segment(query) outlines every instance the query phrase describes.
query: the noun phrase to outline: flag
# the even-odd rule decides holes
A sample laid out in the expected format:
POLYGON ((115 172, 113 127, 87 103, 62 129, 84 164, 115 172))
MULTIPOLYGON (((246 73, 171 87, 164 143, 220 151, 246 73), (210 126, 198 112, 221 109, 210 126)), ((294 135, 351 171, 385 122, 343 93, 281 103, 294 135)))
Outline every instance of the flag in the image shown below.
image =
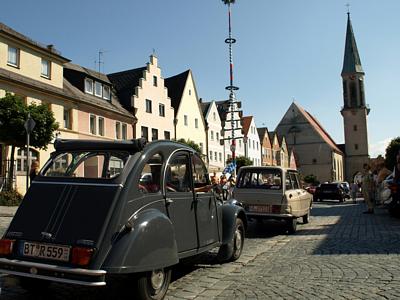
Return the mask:
POLYGON ((228 173, 230 174, 234 173, 234 172, 236 168, 236 162, 232 162, 228 164, 225 168, 222 173, 224 174, 228 173))

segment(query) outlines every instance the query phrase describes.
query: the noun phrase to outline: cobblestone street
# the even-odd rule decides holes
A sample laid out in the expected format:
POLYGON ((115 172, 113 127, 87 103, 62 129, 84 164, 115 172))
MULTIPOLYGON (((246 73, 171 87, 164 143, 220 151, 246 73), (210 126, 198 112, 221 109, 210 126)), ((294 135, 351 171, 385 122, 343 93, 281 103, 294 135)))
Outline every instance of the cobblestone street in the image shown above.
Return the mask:
MULTIPOLYGON (((360 202, 356 204, 350 203, 325 202, 314 204, 310 224, 299 224, 296 235, 285 235, 278 222, 250 223, 242 257, 236 262, 222 265, 214 263, 215 254, 211 253, 198 259, 194 264, 185 263, 174 269, 173 281, 167 294, 167 299, 346 299, 400 299, 400 220, 391 218, 385 209, 379 207, 374 215, 364 215, 365 204, 360 202)), ((0 280, 1 293, 0 299, 4 300, 19 299, 112 299, 125 299, 122 295, 128 290, 120 288, 129 284, 129 278, 113 281, 107 287, 94 289, 70 287, 54 284, 50 287, 45 296, 30 295, 19 287, 13 277, 2 276, 0 280)), ((0 217, 1 231, 10 217, 0 217)))

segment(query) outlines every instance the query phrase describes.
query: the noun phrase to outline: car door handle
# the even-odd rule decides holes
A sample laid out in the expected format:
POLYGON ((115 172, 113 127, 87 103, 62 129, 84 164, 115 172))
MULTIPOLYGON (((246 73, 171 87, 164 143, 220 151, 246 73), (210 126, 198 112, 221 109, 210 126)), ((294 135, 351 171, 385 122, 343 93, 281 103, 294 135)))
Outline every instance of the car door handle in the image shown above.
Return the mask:
POLYGON ((167 205, 168 205, 174 202, 172 199, 168 198, 166 198, 166 201, 167 205))

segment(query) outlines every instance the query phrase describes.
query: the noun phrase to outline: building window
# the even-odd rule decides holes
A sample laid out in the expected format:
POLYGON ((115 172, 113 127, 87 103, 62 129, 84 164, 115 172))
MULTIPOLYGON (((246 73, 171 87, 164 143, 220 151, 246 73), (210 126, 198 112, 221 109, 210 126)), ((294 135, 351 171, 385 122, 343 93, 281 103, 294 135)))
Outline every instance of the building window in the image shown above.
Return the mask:
POLYGON ((158 140, 158 130, 153 128, 152 131, 152 141, 158 140))
POLYGON ((216 140, 218 143, 219 139, 219 134, 220 133, 216 132, 216 140))
POLYGON ((164 131, 164 139, 169 140, 170 140, 170 132, 168 131, 164 131))
POLYGON ((96 116, 91 114, 90 115, 90 133, 95 135, 96 133, 96 116))
POLYGON ((216 114, 217 113, 213 112, 213 120, 216 121, 216 114))
POLYGON ((116 122, 115 127, 115 135, 116 139, 120 139, 121 137, 121 124, 120 122, 116 122))
POLYGON ((152 101, 148 99, 146 99, 146 112, 148 113, 152 113, 152 101))
POLYGON ((153 86, 157 87, 157 76, 153 76, 153 86))
POLYGON ((210 138, 212 142, 214 139, 214 132, 212 131, 210 131, 210 138))
POLYGON ((354 125, 353 128, 354 131, 357 131, 358 130, 357 125, 354 125))
POLYGON ((96 81, 95 84, 95 95, 99 97, 102 97, 102 85, 101 83, 96 81))
POLYGON ((188 116, 186 115, 184 115, 184 125, 187 126, 188 126, 188 116))
MULTIPOLYGON (((17 150, 16 157, 16 171, 19 172, 26 172, 27 168, 26 153, 26 149, 22 148, 20 148, 17 150)), ((38 152, 32 149, 30 149, 30 158, 29 167, 32 163, 32 161, 38 160, 38 152)))
POLYGON ((110 100, 111 98, 111 91, 109 86, 105 85, 103 87, 103 98, 107 100, 110 100))
POLYGON ((98 132, 100 136, 104 136, 104 119, 103 117, 99 117, 98 120, 98 132))
POLYGON ((312 161, 313 164, 316 164, 317 163, 317 159, 314 158, 312 161))
POLYGON ((48 60, 42 58, 41 63, 41 76, 46 78, 50 78, 51 72, 51 62, 48 60))
POLYGON ((214 152, 214 161, 217 161, 218 157, 216 156, 218 155, 217 152, 214 152))
POLYGON ((85 81, 85 92, 91 94, 93 94, 93 80, 92 80, 88 78, 86 78, 85 81))
POLYGON ((209 151, 209 156, 210 162, 212 160, 213 152, 211 151, 209 151))
POLYGON ((195 128, 198 128, 198 120, 199 119, 195 118, 195 128))
POLYGON ((19 63, 20 51, 19 49, 14 47, 8 46, 8 58, 7 63, 12 66, 17 67, 19 67, 19 63))
POLYGON ((219 153, 219 161, 222 162, 222 153, 219 153))
POLYGON ((163 104, 159 104, 159 114, 161 117, 165 117, 165 105, 163 104))
POLYGON ((355 146, 355 150, 358 150, 359 147, 358 144, 353 145, 355 146))
POLYGON ((189 94, 190 96, 191 94, 191 90, 190 88, 188 92, 189 94))
POLYGON ((259 150, 259 144, 260 143, 256 142, 256 149, 259 150))
POLYGON ((71 109, 68 109, 64 107, 63 114, 63 127, 67 129, 72 129, 71 118, 71 109))
POLYGON ((122 124, 122 139, 125 140, 127 139, 127 124, 122 124))
POLYGON ((141 128, 141 137, 146 139, 148 142, 148 128, 143 126, 141 128))

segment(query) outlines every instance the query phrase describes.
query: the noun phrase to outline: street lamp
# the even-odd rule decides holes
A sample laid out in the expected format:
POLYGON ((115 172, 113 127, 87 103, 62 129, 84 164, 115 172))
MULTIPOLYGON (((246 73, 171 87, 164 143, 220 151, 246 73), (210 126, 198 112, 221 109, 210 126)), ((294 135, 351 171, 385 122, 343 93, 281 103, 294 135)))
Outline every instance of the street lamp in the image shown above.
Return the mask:
POLYGON ((28 117, 25 123, 24 124, 25 129, 27 133, 27 137, 26 142, 27 140, 26 163, 27 167, 26 180, 26 191, 28 190, 29 184, 30 163, 30 153, 29 149, 30 145, 30 135, 34 128, 36 124, 34 120, 31 117, 30 113, 28 113, 28 117))

